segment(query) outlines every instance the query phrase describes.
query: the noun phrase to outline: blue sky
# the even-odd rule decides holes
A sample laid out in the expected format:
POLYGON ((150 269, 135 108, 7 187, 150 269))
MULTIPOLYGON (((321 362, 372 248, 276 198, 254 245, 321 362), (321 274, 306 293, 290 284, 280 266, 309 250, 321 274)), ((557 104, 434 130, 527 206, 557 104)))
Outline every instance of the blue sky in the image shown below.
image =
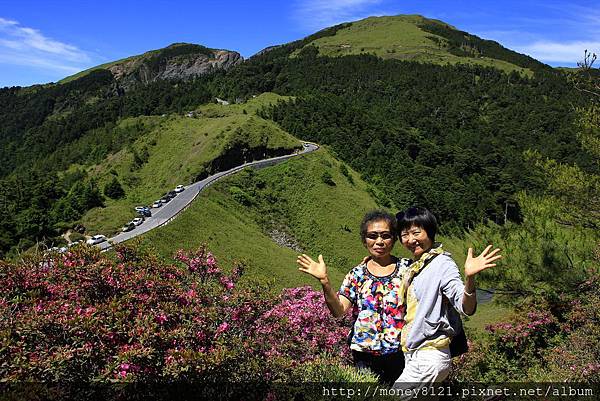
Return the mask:
POLYGON ((437 18, 483 38, 495 40, 507 47, 526 54, 554 66, 574 66, 582 57, 584 49, 600 53, 600 1, 510 0, 503 1, 439 0, 420 1, 364 0, 264 0, 246 1, 208 0, 184 1, 80 0, 76 1, 58 0, 0 0, 0 86, 28 85, 55 81, 89 67, 163 47, 175 42, 187 42, 238 51, 246 58, 265 47, 298 39, 325 27, 374 15, 420 14, 430 18, 437 18))

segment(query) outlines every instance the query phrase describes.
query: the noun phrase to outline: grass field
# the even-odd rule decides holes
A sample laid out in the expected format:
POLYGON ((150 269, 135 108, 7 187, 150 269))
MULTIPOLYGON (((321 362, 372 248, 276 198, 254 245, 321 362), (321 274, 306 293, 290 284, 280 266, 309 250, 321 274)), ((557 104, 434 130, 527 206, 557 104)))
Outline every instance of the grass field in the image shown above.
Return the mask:
MULTIPOLYGON (((339 56, 361 54, 372 54, 385 59, 396 59, 438 64, 475 64, 494 67, 507 72, 516 71, 528 75, 533 72, 505 61, 485 57, 477 58, 460 57, 452 54, 426 37, 436 35, 423 31, 416 25, 425 19, 417 15, 401 15, 403 16, 370 17, 353 23, 350 27, 338 30, 335 35, 320 38, 310 43, 318 48, 321 55, 334 57, 339 56)), ((444 38, 437 36, 443 42, 447 42, 444 38)))
POLYGON ((126 222, 134 218, 133 207, 139 204, 149 204, 166 192, 179 184, 188 185, 210 161, 223 154, 227 149, 235 144, 248 148, 265 146, 269 149, 282 148, 292 150, 300 145, 299 141, 282 130, 274 123, 256 116, 254 112, 262 106, 281 98, 273 94, 265 94, 250 100, 247 104, 224 106, 211 104, 198 107, 195 118, 177 115, 141 117, 121 121, 120 126, 150 125, 155 127, 130 147, 108 157, 100 164, 89 168, 90 175, 96 178, 101 189, 107 181, 117 177, 125 191, 127 197, 117 200, 107 199, 104 207, 90 210, 81 220, 89 232, 110 235, 126 222), (141 165, 134 164, 134 151, 141 155, 147 152, 147 160, 141 165))
POLYGON ((463 319, 465 327, 474 331, 475 333, 480 334, 484 332, 486 326, 496 322, 505 320, 510 317, 512 310, 510 307, 495 301, 490 302, 478 305, 476 313, 472 316, 463 319))
POLYGON ((251 268, 251 275, 264 279, 272 279, 276 288, 290 287, 307 284, 316 285, 316 280, 297 271, 295 260, 299 252, 277 244, 268 233, 275 228, 280 232, 284 232, 297 243, 299 248, 314 257, 322 252, 330 269, 330 275, 336 286, 340 284, 344 275, 364 257, 365 251, 360 242, 358 229, 363 213, 378 206, 366 191, 366 185, 357 174, 350 170, 354 184, 339 172, 340 163, 322 148, 314 153, 291 159, 284 163, 250 173, 244 172, 221 181, 202 193, 191 206, 169 225, 152 231, 142 237, 144 244, 153 247, 161 256, 170 257, 178 248, 191 249, 204 242, 226 267, 235 259, 245 260, 251 268), (251 192, 247 185, 249 179, 260 185, 262 193, 254 195, 255 204, 249 206, 241 204, 232 193, 233 186, 251 192), (326 184, 320 178, 324 171, 329 171, 336 186, 326 184), (268 206, 260 204, 265 199, 273 199, 268 206))

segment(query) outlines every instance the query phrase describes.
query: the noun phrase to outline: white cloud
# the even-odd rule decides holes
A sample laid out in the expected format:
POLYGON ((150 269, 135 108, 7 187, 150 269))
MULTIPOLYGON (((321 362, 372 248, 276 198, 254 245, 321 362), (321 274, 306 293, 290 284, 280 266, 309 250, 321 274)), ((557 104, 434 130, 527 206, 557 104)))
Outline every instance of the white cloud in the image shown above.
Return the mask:
POLYGON ((534 58, 543 62, 552 63, 574 63, 583 60, 584 50, 594 53, 600 54, 600 41, 580 41, 562 42, 539 41, 526 45, 513 47, 516 51, 527 54, 534 58))
POLYGON ((0 17, 0 27, 15 25, 19 24, 15 21, 5 19, 0 17))
POLYGON ((295 12, 295 18, 304 28, 313 30, 327 27, 341 23, 359 19, 374 15, 380 15, 385 13, 375 11, 373 7, 381 4, 385 0, 303 0, 296 3, 295 12))
POLYGON ((23 26, 18 22, 0 17, 0 63, 4 64, 37 67, 41 69, 48 70, 63 74, 71 74, 86 68, 90 65, 92 60, 88 54, 73 45, 55 40, 46 36, 37 29, 23 26))

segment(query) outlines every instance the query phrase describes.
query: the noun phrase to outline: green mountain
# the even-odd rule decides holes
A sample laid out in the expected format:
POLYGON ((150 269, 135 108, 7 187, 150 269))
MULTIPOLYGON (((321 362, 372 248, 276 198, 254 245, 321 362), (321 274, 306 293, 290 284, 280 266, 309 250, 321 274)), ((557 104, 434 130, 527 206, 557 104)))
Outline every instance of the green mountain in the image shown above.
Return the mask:
POLYGON ((495 41, 486 40, 460 30, 439 20, 429 19, 419 15, 401 15, 397 16, 372 17, 341 25, 334 34, 310 40, 302 47, 313 46, 317 48, 319 55, 335 57, 348 55, 371 54, 384 59, 394 59, 439 64, 461 64, 478 65, 497 68, 507 72, 516 71, 520 73, 530 74, 535 70, 551 69, 552 68, 530 57, 507 49, 495 41))
POLYGON ((92 71, 105 70, 110 72, 121 87, 128 88, 137 84, 145 84, 155 80, 191 79, 218 69, 228 69, 243 61, 239 53, 232 51, 207 48, 201 45, 184 43, 176 43, 161 49, 149 51, 143 54, 104 64, 81 72, 63 79, 58 83, 67 83, 87 75, 92 71))
POLYGON ((368 184, 373 198, 381 205, 396 209, 419 203, 431 207, 441 219, 447 232, 459 233, 484 221, 519 221, 518 191, 546 191, 544 180, 524 155, 528 150, 594 174, 597 167, 592 154, 579 146, 579 109, 586 106, 586 98, 576 91, 563 73, 443 23, 417 16, 370 18, 329 28, 297 41, 269 48, 243 62, 233 53, 183 43, 100 66, 51 85, 0 89, 0 204, 0 252, 13 254, 43 240, 55 241, 67 228, 78 226, 111 234, 126 218, 133 204, 151 201, 175 183, 186 183, 203 174, 223 168, 266 143, 274 154, 293 149, 300 139, 322 143, 338 162, 344 162, 368 184), (125 196, 118 197, 105 187, 121 187, 125 196), (212 105, 216 98, 228 99, 230 106, 212 105), (225 63, 217 64, 220 52, 226 52, 225 63))

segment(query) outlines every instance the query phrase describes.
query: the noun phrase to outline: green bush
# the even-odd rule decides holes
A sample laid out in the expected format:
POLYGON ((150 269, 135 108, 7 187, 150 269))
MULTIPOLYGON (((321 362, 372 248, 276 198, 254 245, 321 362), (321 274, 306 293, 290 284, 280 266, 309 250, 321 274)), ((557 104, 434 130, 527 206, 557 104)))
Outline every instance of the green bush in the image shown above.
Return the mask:
POLYGON ((122 187, 119 181, 116 177, 113 177, 113 179, 107 183, 104 187, 103 191, 106 196, 112 199, 119 199, 124 197, 125 196, 125 192, 122 187))
POLYGON ((333 180, 332 174, 329 171, 325 170, 322 175, 321 178, 322 182, 330 186, 334 186, 336 185, 334 181, 333 180))
POLYGON ((86 238, 85 236, 77 232, 72 232, 69 237, 72 242, 80 241, 84 241, 86 238))
POLYGON ((254 200, 252 196, 251 196, 243 190, 238 187, 234 186, 230 187, 229 191, 232 197, 239 203, 245 206, 249 206, 253 204, 254 200))
POLYGON ((342 163, 340 167, 340 171, 342 175, 343 175, 347 178, 349 183, 352 185, 354 185, 354 180, 348 169, 344 163, 342 163))
POLYGON ((472 246, 476 249, 482 249, 491 243, 503 250, 502 267, 487 270, 478 277, 478 283, 482 286, 511 291, 522 295, 547 294, 555 294, 568 288, 572 288, 585 279, 587 268, 593 263, 591 259, 598 240, 598 233, 586 228, 561 224, 557 216, 557 209, 553 200, 521 193, 516 197, 523 213, 523 220, 521 224, 508 223, 502 226, 490 222, 479 225, 467 235, 463 250, 457 254, 466 254, 467 247, 472 246))

